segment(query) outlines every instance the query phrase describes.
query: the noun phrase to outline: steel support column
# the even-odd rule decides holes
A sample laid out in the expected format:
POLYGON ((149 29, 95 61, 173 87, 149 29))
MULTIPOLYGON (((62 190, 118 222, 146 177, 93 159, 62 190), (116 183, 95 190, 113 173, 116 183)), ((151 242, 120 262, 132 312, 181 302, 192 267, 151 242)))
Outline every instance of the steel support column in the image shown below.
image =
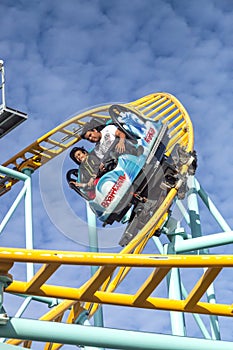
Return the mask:
MULTIPOLYGON (((26 190, 25 195, 25 228, 26 248, 29 249, 33 249, 33 231, 32 204, 32 196, 31 179, 31 175, 34 171, 28 168, 24 168, 23 173, 28 177, 25 181, 26 190)), ((27 281, 29 281, 34 275, 34 267, 33 263, 28 263, 27 266, 27 281)))
MULTIPOLYGON (((88 201, 86 204, 87 216, 88 227, 89 241, 89 251, 92 252, 99 252, 98 244, 98 240, 96 222, 96 217, 95 215, 90 208, 88 201)), ((103 311, 101 306, 100 306, 94 315, 94 322, 95 326, 103 327, 103 311)), ((98 270, 98 266, 91 266, 91 274, 94 275, 94 273, 98 270)))
POLYGON ((6 325, 0 326, 0 335, 8 338, 12 338, 48 342, 52 341, 56 343, 110 348, 112 349, 139 350, 197 350, 232 350, 232 342, 211 340, 167 335, 156 334, 145 332, 139 332, 87 326, 83 326, 70 324, 63 324, 56 322, 38 321, 30 319, 25 319, 11 318, 6 325))

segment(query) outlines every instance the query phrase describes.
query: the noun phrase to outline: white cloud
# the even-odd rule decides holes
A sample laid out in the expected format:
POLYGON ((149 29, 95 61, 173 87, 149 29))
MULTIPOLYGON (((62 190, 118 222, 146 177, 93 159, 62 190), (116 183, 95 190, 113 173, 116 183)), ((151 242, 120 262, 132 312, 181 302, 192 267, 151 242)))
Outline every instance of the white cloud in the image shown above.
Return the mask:
MULTIPOLYGON (((1 19, 0 58, 5 61, 7 102, 10 107, 19 109, 29 113, 29 120, 1 140, 1 163, 78 111, 99 104, 114 102, 128 102, 153 92, 166 91, 178 97, 190 114, 195 129, 195 145, 199 158, 198 178, 224 216, 232 222, 231 203, 233 162, 231 156, 233 127, 231 113, 233 104, 231 94, 233 86, 232 71, 232 31, 233 9, 229 1, 208 0, 203 7, 203 1, 172 0, 168 1, 154 0, 135 0, 130 3, 123 0, 113 1, 100 0, 78 1, 73 0, 61 1, 49 0, 45 2, 24 0, 18 1, 1 0, 0 11, 4 14, 1 19)), ((70 240, 53 225, 43 205, 38 187, 39 177, 35 172, 33 176, 34 221, 36 246, 43 249, 54 249, 81 250, 85 248, 70 240)), ((4 246, 24 246, 22 223, 23 210, 17 212, 1 238, 4 246)), ((138 329, 146 329, 145 324, 154 332, 149 312, 144 314, 140 311, 137 323, 138 329)), ((114 327, 119 321, 120 317, 124 318, 127 310, 123 310, 121 316, 115 313, 116 307, 109 307, 112 316, 106 313, 108 324, 114 327)), ((67 166, 73 167, 67 160, 63 169, 55 170, 47 183, 53 185, 52 176, 64 176, 67 166)), ((10 193, 1 198, 3 214, 14 197, 10 193)), ((66 189, 64 195, 72 200, 71 206, 75 210, 80 202, 66 189)), ((161 331, 166 331, 169 327, 166 317, 161 313, 161 331)), ((224 338, 233 340, 223 320, 224 338)), ((208 217, 206 224, 209 234, 214 226, 208 217)), ((69 226, 69 219, 63 214, 64 226, 69 226)), ((231 247, 222 247, 221 252, 229 252, 231 247)), ((131 326, 130 321, 126 318, 125 326, 131 326)), ((138 316, 139 311, 133 311, 138 316)))

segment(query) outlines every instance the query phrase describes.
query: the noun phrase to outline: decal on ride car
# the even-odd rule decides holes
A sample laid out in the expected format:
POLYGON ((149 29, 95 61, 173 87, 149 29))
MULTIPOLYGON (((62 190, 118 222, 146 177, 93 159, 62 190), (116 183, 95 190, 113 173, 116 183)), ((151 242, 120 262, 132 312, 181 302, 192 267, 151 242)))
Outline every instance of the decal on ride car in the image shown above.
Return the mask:
POLYGON ((115 197, 118 191, 122 186, 126 179, 126 175, 124 174, 125 175, 120 175, 118 179, 106 196, 101 204, 104 208, 107 208, 111 203, 115 197))
POLYGON ((150 143, 153 138, 154 135, 156 131, 154 128, 150 127, 150 128, 145 138, 143 139, 148 143, 150 143))

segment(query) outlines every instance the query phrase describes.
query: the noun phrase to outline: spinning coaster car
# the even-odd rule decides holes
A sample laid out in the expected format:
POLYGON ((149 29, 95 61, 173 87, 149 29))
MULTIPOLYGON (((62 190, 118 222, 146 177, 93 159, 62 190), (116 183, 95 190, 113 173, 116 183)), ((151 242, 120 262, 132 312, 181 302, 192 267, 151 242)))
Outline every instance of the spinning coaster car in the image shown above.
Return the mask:
MULTIPOLYGON (((95 189, 95 194, 94 198, 90 199, 87 192, 73 185, 70 186, 74 190, 88 201, 91 209, 96 214, 97 218, 103 222, 103 226, 111 224, 115 221, 127 224, 125 231, 119 242, 120 246, 126 246, 144 226, 160 206, 170 189, 175 186, 180 177, 179 169, 184 164, 189 164, 189 173, 194 174, 196 166, 196 159, 195 154, 188 153, 177 144, 171 155, 166 156, 166 147, 169 141, 168 129, 167 125, 160 122, 144 118, 139 112, 121 105, 112 105, 109 110, 111 121, 107 123, 115 124, 119 129, 125 133, 127 142, 131 145, 132 152, 121 154, 117 154, 115 150, 115 143, 112 145, 105 163, 105 173, 100 177, 95 189)), ((67 174, 67 181, 79 181, 78 169, 72 169, 67 174), (75 179, 71 178, 75 175, 75 179)), ((185 194, 185 181, 178 194, 181 199, 185 194)), ((93 119, 89 123, 93 125, 93 119)))

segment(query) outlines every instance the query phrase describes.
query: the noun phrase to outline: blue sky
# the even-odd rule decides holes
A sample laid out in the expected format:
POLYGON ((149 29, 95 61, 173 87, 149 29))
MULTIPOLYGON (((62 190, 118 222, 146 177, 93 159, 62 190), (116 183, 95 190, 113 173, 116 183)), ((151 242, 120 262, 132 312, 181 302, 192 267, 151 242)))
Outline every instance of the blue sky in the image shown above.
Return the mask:
MULTIPOLYGON (((1 0, 0 6, 1 18, 0 59, 5 60, 6 78, 6 98, 8 106, 27 112, 29 116, 28 120, 1 140, 1 150, 0 159, 2 163, 41 136, 71 116, 85 109, 111 102, 128 102, 154 92, 164 91, 175 95, 183 104, 190 114, 195 129, 195 148, 198 153, 198 165, 197 177, 231 227, 232 223, 231 199, 233 187, 231 176, 233 171, 232 148, 233 123, 232 110, 233 71, 232 66, 233 2, 229 0, 195 0, 133 0, 129 2, 125 0, 86 0, 47 1, 27 0, 1 0)), ((82 250, 86 248, 69 239, 54 226, 42 201, 44 188, 39 187, 39 172, 33 175, 33 189, 35 248, 51 249, 82 250)), ((108 307, 106 313, 107 326, 116 327, 134 328, 136 319, 136 329, 169 333, 169 320, 165 313, 159 313, 159 325, 153 313, 133 310, 131 320, 124 318, 127 310, 108 307)), ((2 236, 2 245, 15 246, 24 246, 22 214, 22 205, 2 236)), ((48 184, 53 186, 53 178, 63 179, 67 168, 73 167, 66 154, 57 167, 49 168, 48 184)), ((83 204, 59 179, 58 183, 62 188, 75 212, 84 208, 83 204)), ((222 333, 225 340, 233 340, 233 335, 228 320, 222 322, 222 333)), ((8 194, 0 199, 4 214, 15 195, 13 190, 8 194)), ((206 221, 206 233, 219 232, 207 216, 206 221)), ((231 282, 223 284, 227 296, 233 286, 231 282)), ((232 254, 231 246, 221 248, 221 253, 232 254)), ((195 329, 191 335, 200 336, 195 329)), ((80 274, 85 276, 85 269, 80 274)), ((64 222, 69 221, 64 216, 64 222)), ((42 175, 43 180, 46 169, 42 175)))

